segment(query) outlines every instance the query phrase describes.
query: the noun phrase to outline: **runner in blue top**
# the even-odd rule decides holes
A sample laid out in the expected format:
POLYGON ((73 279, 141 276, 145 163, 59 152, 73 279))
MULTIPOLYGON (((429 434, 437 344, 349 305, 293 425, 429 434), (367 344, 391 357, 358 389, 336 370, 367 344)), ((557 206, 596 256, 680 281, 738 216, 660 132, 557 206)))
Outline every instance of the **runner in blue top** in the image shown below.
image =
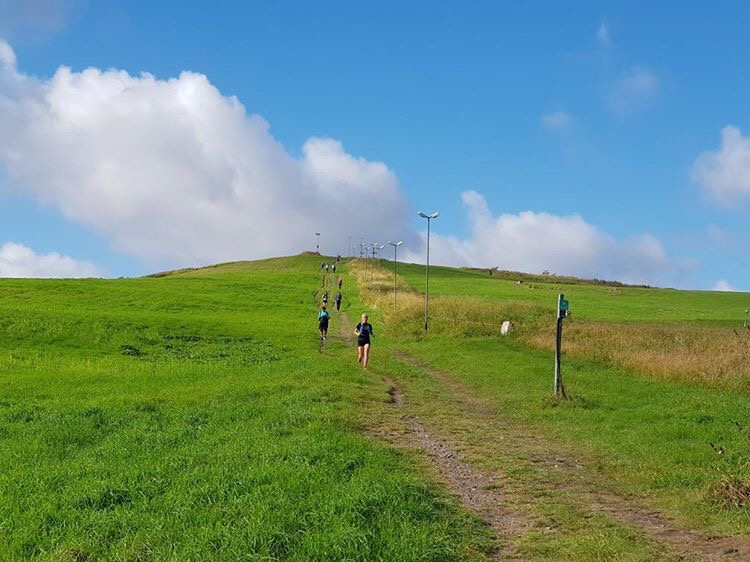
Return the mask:
POLYGON ((373 335, 373 329, 372 325, 368 323, 368 316, 365 312, 361 318, 361 322, 357 324, 354 334, 358 336, 357 340, 358 352, 358 357, 357 362, 363 364, 363 369, 367 370, 371 342, 371 338, 373 335))
POLYGON ((327 337, 328 326, 330 315, 325 304, 324 304, 318 315, 319 328, 321 341, 325 341, 327 337))

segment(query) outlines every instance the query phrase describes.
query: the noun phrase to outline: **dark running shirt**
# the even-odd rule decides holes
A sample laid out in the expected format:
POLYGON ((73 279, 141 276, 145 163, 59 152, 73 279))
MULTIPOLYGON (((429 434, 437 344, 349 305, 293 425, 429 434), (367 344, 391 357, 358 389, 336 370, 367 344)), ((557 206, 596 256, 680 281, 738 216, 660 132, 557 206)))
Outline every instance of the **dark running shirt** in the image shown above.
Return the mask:
POLYGON ((371 324, 367 323, 358 323, 356 329, 359 333, 358 340, 358 344, 363 345, 361 344, 370 343, 370 336, 373 335, 373 328, 371 324))

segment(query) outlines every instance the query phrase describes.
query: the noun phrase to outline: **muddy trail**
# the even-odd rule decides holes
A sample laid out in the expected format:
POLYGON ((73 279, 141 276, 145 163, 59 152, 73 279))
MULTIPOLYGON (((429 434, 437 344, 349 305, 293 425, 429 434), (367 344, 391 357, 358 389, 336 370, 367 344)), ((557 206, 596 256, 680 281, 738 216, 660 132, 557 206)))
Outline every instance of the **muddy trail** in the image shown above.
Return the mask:
MULTIPOLYGON (((585 476, 585 462, 540 436, 522 431, 505 420, 472 390, 450 375, 432 367, 416 357, 396 351, 396 359, 426 373, 443 389, 466 419, 474 419, 486 438, 502 444, 502 451, 531 467, 544 477, 535 480, 535 486, 548 487, 547 494, 564 494, 585 512, 607 516, 628 527, 649 540, 664 547, 678 560, 703 561, 750 561, 750 539, 740 537, 720 538, 702 536, 698 531, 682 528, 666 515, 611 492, 600 489, 593 480, 585 476)), ((441 427, 410 412, 409 404, 397 382, 389 374, 382 374, 393 408, 398 409, 405 429, 404 433, 389 432, 381 437, 401 447, 418 448, 425 453, 441 484, 458 497, 466 508, 481 517, 495 532, 502 547, 494 558, 518 560, 513 554, 512 541, 531 529, 539 528, 540 523, 528 510, 520 509, 514 499, 513 482, 508 476, 483 464, 480 469, 459 452, 467 449, 465 433, 441 427)))

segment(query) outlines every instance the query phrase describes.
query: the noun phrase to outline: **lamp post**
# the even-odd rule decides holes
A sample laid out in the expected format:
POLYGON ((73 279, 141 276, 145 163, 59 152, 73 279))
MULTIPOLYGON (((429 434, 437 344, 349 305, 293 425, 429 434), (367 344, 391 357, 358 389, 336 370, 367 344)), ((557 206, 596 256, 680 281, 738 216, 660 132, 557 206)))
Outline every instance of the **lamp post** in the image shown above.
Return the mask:
POLYGON ((319 241, 320 233, 318 232, 316 232, 316 253, 320 254, 319 249, 319 241))
POLYGON ((429 307, 429 264, 430 242, 430 232, 431 220, 437 218, 440 214, 439 212, 435 212, 429 215, 419 210, 418 216, 427 220, 427 241, 426 264, 426 281, 425 304, 425 313, 424 326, 425 334, 427 334, 428 329, 429 307))
POLYGON ((367 280, 369 283, 372 279, 371 262, 369 259, 371 252, 372 244, 367 244, 365 247, 365 251, 364 255, 365 259, 365 271, 367 275, 367 280))
POLYGON ((394 250, 394 312, 397 307, 396 303, 397 293, 396 274, 397 264, 397 248, 404 243, 401 241, 395 242, 388 241, 388 244, 393 246, 394 250))
POLYGON ((386 247, 383 245, 378 244, 376 247, 377 247, 377 263, 378 267, 380 267, 381 251, 386 247))

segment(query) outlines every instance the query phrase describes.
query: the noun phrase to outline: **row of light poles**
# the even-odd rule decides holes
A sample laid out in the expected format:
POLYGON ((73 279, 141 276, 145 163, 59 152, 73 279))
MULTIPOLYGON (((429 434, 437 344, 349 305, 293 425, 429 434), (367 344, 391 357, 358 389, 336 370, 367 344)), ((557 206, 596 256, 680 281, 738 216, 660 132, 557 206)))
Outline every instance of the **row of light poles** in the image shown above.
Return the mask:
MULTIPOLYGON (((440 215, 439 211, 429 214, 419 211, 418 216, 427 220, 427 238, 426 261, 426 280, 425 303, 424 327, 425 335, 428 331, 429 307, 429 268, 431 220, 435 219, 440 215)), ((403 244, 401 240, 397 242, 388 241, 389 245, 393 246, 394 250, 394 310, 396 310, 397 302, 397 276, 397 248, 403 244)), ((380 260, 380 251, 386 247, 384 245, 380 245, 376 242, 367 245, 368 252, 366 254, 364 242, 360 242, 360 257, 367 256, 371 247, 373 262, 377 251, 378 259, 378 265, 380 260)), ((319 254, 319 241, 320 233, 316 233, 316 249, 319 254)), ((351 237, 349 237, 350 253, 352 248, 351 243, 351 237)))

